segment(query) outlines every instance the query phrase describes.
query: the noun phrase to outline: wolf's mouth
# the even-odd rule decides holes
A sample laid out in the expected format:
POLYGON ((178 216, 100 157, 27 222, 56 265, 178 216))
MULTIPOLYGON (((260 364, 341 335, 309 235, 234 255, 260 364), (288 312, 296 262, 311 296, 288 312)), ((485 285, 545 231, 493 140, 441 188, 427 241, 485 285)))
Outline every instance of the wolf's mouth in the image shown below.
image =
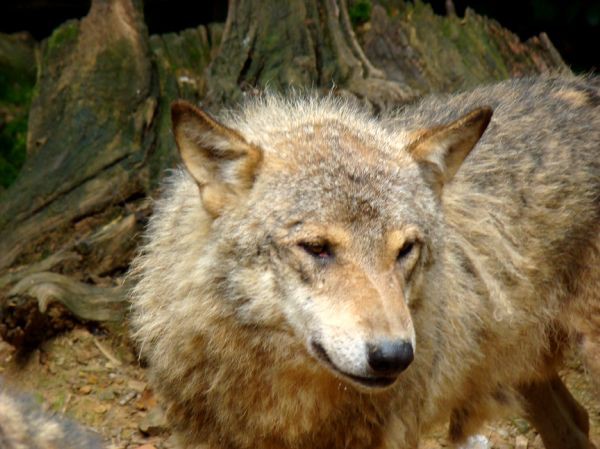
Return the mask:
POLYGON ((389 377, 391 376, 367 377, 357 376, 340 370, 332 361, 327 353, 321 344, 313 340, 311 342, 311 346, 315 355, 331 369, 340 375, 357 383, 364 387, 373 388, 385 388, 391 386, 396 381, 397 376, 389 377))

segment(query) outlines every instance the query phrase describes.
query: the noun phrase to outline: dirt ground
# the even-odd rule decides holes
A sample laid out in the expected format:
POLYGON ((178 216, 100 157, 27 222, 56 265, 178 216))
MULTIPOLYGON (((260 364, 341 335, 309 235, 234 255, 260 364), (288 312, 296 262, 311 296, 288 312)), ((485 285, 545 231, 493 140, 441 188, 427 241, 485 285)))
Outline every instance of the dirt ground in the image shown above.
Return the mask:
MULTIPOLYGON (((0 341, 0 373, 14 387, 29 392, 49 409, 62 413, 81 423, 97 430, 109 441, 111 449, 164 449, 175 448, 152 391, 147 384, 145 374, 126 338, 127 330, 119 327, 91 331, 84 327, 77 327, 71 331, 46 342, 26 360, 18 363, 10 347, 0 341)), ((540 439, 525 420, 514 418, 488 425, 482 432, 489 440, 493 449, 544 449, 540 439)), ((588 410, 590 414, 593 440, 598 444, 600 440, 600 398, 596 397, 577 362, 573 360, 563 374, 574 395, 588 410)), ((439 429, 421 443, 421 449, 441 449, 449 446, 444 436, 444 429, 439 429)))

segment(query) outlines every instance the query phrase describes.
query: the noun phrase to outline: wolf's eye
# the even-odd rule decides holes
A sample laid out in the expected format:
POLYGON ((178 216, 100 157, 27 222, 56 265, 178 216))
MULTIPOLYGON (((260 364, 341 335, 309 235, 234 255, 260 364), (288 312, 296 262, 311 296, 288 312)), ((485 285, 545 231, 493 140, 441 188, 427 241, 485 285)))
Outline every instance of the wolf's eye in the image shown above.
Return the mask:
POLYGON ((333 255, 330 245, 326 243, 304 242, 300 242, 299 245, 304 251, 313 257, 322 260, 326 260, 332 257, 333 255))
POLYGON ((415 245, 415 241, 406 241, 399 251, 397 256, 397 260, 400 261, 408 256, 413 250, 415 245))

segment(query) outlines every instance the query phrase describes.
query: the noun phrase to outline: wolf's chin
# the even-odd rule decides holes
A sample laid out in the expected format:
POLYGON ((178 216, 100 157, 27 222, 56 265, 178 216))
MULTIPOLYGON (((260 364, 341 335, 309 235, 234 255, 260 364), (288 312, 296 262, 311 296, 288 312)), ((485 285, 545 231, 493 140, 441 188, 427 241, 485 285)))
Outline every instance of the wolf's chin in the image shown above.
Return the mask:
POLYGON ((319 342, 312 340, 310 344, 312 350, 311 353, 330 370, 339 377, 341 377, 345 380, 363 389, 374 390, 381 390, 392 386, 399 376, 359 376, 347 373, 341 370, 334 364, 324 348, 319 342))

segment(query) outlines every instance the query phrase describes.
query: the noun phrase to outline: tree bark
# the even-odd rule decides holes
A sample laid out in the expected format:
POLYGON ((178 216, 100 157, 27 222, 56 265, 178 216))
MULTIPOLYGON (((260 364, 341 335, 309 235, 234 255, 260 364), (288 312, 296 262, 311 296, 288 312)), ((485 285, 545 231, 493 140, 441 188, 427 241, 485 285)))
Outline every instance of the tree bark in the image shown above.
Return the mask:
MULTIPOLYGON (((179 97, 203 103, 216 110, 263 89, 284 92, 291 87, 315 89, 359 97, 376 110, 398 106, 428 92, 450 91, 513 76, 546 71, 568 70, 545 34, 524 43, 497 23, 468 11, 464 18, 436 16, 428 5, 392 0, 375 1, 370 20, 353 30, 346 0, 230 0, 226 23, 199 27, 180 32, 148 37, 140 0, 94 0, 86 18, 61 25, 41 46, 35 95, 29 113, 28 158, 16 182, 0 195, 0 299, 13 301, 18 295, 44 301, 42 292, 52 290, 57 297, 82 302, 81 308, 65 302, 75 315, 92 309, 99 320, 107 314, 91 305, 99 287, 115 288, 126 270, 151 209, 147 196, 155 190, 165 169, 175 165, 176 159, 170 126, 170 102, 179 97), (72 278, 50 281, 39 273, 48 271, 72 278), (81 282, 90 288, 81 291, 81 282)), ((81 318, 95 319, 88 313, 81 318)))
POLYGON ((267 88, 275 91, 284 91, 291 87, 312 87, 345 89, 357 96, 368 100, 379 107, 402 103, 414 98, 414 92, 405 85, 390 82, 384 73, 370 62, 357 41, 349 19, 346 0, 292 0, 288 2, 274 2, 270 0, 231 0, 220 51, 209 67, 207 79, 208 91, 206 102, 211 105, 230 104, 241 100, 243 92, 267 88))
POLYGON ((141 170, 153 132, 152 125, 156 104, 156 93, 145 27, 138 6, 129 0, 95 0, 87 17, 80 22, 72 21, 60 27, 43 45, 37 85, 29 117, 28 158, 17 180, 0 199, 0 268, 11 266, 32 240, 81 217, 101 210, 116 200, 124 200, 136 193, 144 191, 145 173, 141 170))
POLYGON ((444 17, 434 14, 430 6, 419 1, 412 3, 393 2, 397 7, 374 5, 368 29, 359 32, 359 39, 368 58, 376 62, 391 80, 408 86, 420 95, 432 92, 453 92, 504 79, 548 72, 570 71, 545 34, 531 38, 526 42, 521 42, 518 37, 492 19, 477 15, 468 8, 463 18, 453 15, 444 17))

